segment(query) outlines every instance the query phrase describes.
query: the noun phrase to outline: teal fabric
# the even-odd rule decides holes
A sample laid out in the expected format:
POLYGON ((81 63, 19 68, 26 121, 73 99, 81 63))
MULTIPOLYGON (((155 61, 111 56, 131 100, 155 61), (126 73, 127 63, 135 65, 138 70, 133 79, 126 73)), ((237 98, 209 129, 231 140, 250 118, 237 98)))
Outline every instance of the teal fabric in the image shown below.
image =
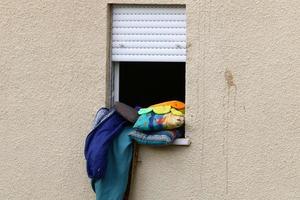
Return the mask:
POLYGON ((104 177, 101 179, 96 180, 92 180, 92 186, 96 194, 96 200, 123 200, 126 191, 130 169, 132 159, 133 151, 133 146, 132 141, 128 135, 133 129, 130 127, 125 127, 121 133, 114 139, 109 149, 108 156, 108 161, 106 171, 104 177))

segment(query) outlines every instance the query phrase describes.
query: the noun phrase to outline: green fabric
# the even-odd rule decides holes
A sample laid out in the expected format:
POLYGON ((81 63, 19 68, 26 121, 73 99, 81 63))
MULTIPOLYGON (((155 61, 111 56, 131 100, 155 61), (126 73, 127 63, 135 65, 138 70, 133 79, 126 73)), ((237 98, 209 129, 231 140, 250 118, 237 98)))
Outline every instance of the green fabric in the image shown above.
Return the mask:
POLYGON ((108 155, 108 159, 107 168, 104 177, 101 179, 92 181, 92 186, 96 194, 96 200, 123 200, 126 191, 129 174, 132 159, 133 149, 132 141, 128 135, 133 129, 127 126, 113 141, 109 149, 108 155))
POLYGON ((152 111, 154 109, 150 107, 146 108, 143 108, 139 109, 138 114, 140 115, 148 113, 152 111))

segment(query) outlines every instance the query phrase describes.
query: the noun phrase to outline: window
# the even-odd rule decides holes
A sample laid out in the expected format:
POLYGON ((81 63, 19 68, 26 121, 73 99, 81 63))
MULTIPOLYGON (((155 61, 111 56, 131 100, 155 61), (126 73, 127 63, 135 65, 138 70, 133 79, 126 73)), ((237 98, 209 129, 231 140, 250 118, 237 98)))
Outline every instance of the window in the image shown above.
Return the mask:
MULTIPOLYGON (((157 103, 170 100, 176 100, 185 101, 185 72, 186 50, 186 15, 184 6, 164 5, 114 5, 112 8, 112 40, 111 47, 112 73, 113 82, 112 101, 120 101, 132 106, 138 106, 145 107, 157 103)), ((175 140, 175 144, 186 145, 190 143, 186 138, 175 140)))

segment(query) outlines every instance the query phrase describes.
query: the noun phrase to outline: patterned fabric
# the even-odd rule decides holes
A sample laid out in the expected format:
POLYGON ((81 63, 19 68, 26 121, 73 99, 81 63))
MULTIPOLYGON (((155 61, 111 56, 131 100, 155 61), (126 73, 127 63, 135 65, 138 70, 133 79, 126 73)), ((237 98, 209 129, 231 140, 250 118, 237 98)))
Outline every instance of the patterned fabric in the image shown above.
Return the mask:
POLYGON ((131 131, 129 134, 130 137, 138 143, 140 144, 149 145, 167 145, 173 143, 174 140, 181 135, 180 131, 176 129, 172 130, 167 130, 163 131, 153 132, 147 134, 139 131, 131 131))
POLYGON ((174 114, 170 113, 163 115, 159 115, 152 112, 149 113, 145 114, 144 114, 140 116, 134 125, 133 129, 134 128, 140 131, 157 131, 169 129, 174 129, 179 127, 183 125, 184 123, 184 117, 182 116, 172 115, 174 114))

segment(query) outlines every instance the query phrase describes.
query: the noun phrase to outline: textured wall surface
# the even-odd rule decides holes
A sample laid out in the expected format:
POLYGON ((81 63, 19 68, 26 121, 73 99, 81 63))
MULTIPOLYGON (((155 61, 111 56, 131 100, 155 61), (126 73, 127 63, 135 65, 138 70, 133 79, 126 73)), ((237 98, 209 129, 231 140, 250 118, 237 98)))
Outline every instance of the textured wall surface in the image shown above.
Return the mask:
POLYGON ((300 200, 300 13, 300 4, 298 0, 259 1, 237 0, 214 1, 210 0, 169 1, 165 0, 145 1, 140 0, 98 1, 94 0, 82 1, 52 1, 24 0, 20 1, 2 0, 0 4, 0 147, 0 199, 19 200, 48 200, 61 199, 83 200, 94 199, 85 170, 83 151, 84 140, 89 130, 94 113, 98 107, 105 106, 107 53, 107 19, 108 3, 183 3, 187 4, 188 26, 188 51, 186 92, 187 105, 186 130, 192 141, 191 147, 141 148, 136 178, 132 190, 132 200, 172 200, 177 199, 204 200, 241 200, 300 200))

